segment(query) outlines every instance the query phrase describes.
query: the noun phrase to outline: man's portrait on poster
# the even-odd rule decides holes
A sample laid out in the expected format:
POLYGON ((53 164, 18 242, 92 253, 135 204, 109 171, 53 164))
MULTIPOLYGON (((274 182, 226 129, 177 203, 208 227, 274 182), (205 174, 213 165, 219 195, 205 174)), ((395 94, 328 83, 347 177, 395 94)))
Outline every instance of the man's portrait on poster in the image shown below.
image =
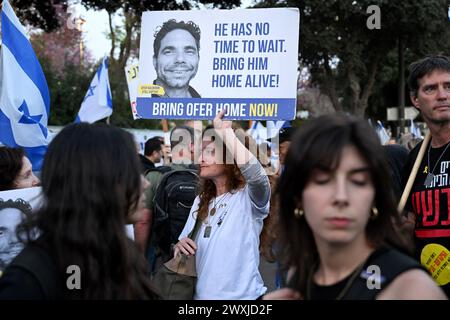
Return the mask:
POLYGON ((198 25, 191 21, 177 21, 174 19, 170 19, 157 28, 154 35, 153 52, 153 65, 156 71, 157 77, 154 81, 153 84, 163 88, 157 94, 153 94, 152 97, 189 98, 200 98, 200 95, 189 83, 195 76, 197 72, 199 63, 200 37, 200 29, 198 25))
POLYGON ((7 264, 9 264, 16 255, 23 249, 23 245, 16 236, 16 226, 21 223, 24 218, 30 216, 32 213, 32 207, 28 202, 20 198, 14 200, 10 199, 6 201, 0 198, 0 271, 3 271, 7 264))

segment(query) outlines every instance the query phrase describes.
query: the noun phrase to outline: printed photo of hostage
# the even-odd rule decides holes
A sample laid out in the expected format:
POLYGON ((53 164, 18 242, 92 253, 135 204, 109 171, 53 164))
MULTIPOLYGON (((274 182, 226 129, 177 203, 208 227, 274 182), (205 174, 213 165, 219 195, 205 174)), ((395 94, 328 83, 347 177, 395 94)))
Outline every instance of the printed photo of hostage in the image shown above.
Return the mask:
POLYGON ((28 202, 20 198, 15 200, 10 199, 6 201, 0 198, 0 276, 6 267, 19 252, 23 249, 23 245, 18 239, 16 235, 16 226, 22 221, 24 217, 29 217, 32 213, 32 207, 28 202))
POLYGON ((266 9, 164 11, 146 11, 142 13, 141 32, 139 51, 139 76, 136 94, 136 112, 144 119, 212 120, 221 110, 227 109, 225 116, 228 120, 291 120, 295 118, 297 87, 297 68, 286 68, 286 65, 297 65, 298 55, 298 41, 299 11, 291 8, 272 8, 266 9))
POLYGON ((195 89, 189 85, 190 80, 195 77, 198 69, 200 44, 200 29, 197 24, 191 21, 185 22, 172 19, 163 23, 156 32, 153 47, 154 51, 153 64, 157 74, 157 77, 153 84, 159 86, 157 93, 151 95, 152 97, 191 98, 200 98, 200 94, 195 89))

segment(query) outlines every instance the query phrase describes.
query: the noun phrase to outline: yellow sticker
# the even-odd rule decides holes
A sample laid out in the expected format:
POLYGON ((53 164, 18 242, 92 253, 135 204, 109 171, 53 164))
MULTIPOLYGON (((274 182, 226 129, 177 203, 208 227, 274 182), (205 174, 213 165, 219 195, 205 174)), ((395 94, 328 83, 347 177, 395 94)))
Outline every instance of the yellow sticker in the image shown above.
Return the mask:
POLYGON ((422 250, 420 259, 422 265, 426 267, 430 272, 434 280, 441 286, 445 285, 450 282, 450 251, 442 245, 432 243, 425 246, 422 250))
POLYGON ((163 96, 165 93, 164 88, 161 86, 156 85, 152 84, 148 84, 146 85, 140 85, 138 89, 139 93, 139 96, 149 96, 154 95, 163 96))
POLYGON ((135 65, 133 66, 127 71, 128 81, 131 81, 137 78, 138 76, 138 65, 135 65))

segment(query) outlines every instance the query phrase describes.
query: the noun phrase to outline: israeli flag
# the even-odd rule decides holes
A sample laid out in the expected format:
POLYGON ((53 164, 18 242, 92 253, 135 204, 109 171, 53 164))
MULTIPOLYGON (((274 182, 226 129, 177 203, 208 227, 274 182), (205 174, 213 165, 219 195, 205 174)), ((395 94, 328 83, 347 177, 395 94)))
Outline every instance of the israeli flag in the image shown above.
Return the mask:
POLYGON ((108 59, 105 57, 102 62, 95 75, 85 96, 78 114, 74 122, 85 122, 92 123, 107 117, 111 115, 113 110, 112 105, 111 91, 109 82, 108 71, 108 59))
POLYGON ((2 44, 0 63, 1 76, 0 113, 0 143, 12 147, 23 147, 31 162, 35 171, 40 171, 50 137, 47 126, 50 109, 50 99, 48 87, 44 74, 25 31, 20 23, 8 1, 4 0, 1 12, 2 44))
POLYGON ((390 137, 386 130, 382 124, 381 121, 378 120, 375 128, 377 134, 380 140, 380 143, 383 145, 387 144, 390 139, 390 137))
POLYGON ((279 132, 282 128, 292 127, 290 121, 267 121, 267 129, 268 135, 267 133, 268 139, 274 138, 279 132))
POLYGON ((265 141, 267 138, 267 131, 266 129, 261 122, 257 121, 254 121, 252 126, 248 132, 255 140, 258 145, 265 141))

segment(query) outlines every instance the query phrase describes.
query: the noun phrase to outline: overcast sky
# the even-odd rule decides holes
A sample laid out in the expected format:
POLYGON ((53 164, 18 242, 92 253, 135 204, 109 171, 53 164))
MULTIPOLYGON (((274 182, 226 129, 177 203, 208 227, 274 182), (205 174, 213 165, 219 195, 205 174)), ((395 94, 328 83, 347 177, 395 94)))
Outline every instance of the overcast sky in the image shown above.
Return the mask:
POLYGON ((108 21, 108 15, 106 10, 99 11, 89 10, 88 11, 81 5, 75 5, 76 14, 73 16, 79 16, 83 17, 86 21, 82 27, 85 46, 91 51, 95 59, 99 59, 105 55, 108 55, 111 47, 110 41, 106 36, 109 30, 108 21))

